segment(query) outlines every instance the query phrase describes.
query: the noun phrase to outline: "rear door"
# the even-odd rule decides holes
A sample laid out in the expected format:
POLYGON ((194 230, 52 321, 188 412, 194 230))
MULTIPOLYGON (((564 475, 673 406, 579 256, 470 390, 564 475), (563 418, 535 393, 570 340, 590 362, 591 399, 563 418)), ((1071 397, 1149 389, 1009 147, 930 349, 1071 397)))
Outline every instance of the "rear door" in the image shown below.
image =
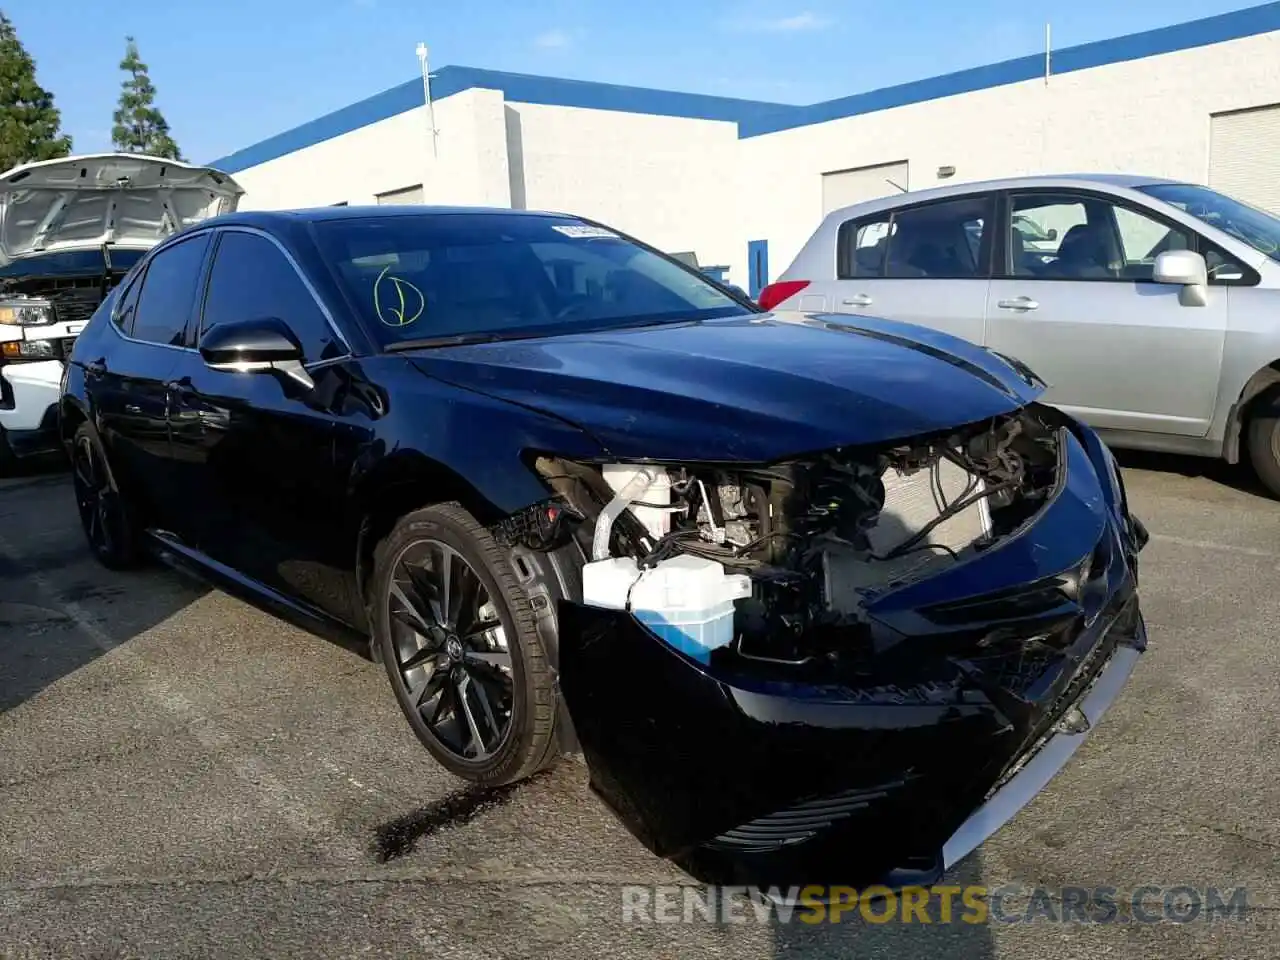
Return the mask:
POLYGON ((837 233, 837 279, 826 296, 834 312, 870 315, 919 324, 975 342, 982 343, 992 250, 994 199, 991 194, 976 194, 877 213, 842 224, 837 233))
POLYGON ((349 623, 360 614, 349 580, 356 549, 346 536, 346 478, 336 466, 334 454, 336 426, 347 417, 348 349, 311 286, 282 247, 265 234, 231 227, 219 233, 199 322, 193 325, 193 342, 217 324, 268 318, 283 320, 304 349, 304 365, 315 385, 310 388, 279 372, 237 372, 209 369, 197 351, 183 354, 168 383, 173 460, 185 479, 183 495, 189 506, 181 532, 190 547, 293 600, 301 600, 349 623))
POLYGON ((1211 283, 1206 306, 1186 306, 1180 302, 1181 287, 1153 282, 1154 254, 1167 249, 1197 249, 1197 235, 1152 211, 1105 194, 1082 191, 1027 190, 1010 193, 1002 218, 1004 247, 989 293, 986 346, 1027 363, 1049 386, 1045 400, 1100 428, 1201 436, 1207 432, 1216 401, 1228 316, 1227 289, 1211 283))
POLYGON ((209 242, 209 234, 200 233, 160 249, 122 293, 101 356, 86 358, 85 386, 114 470, 141 506, 147 525, 170 527, 183 513, 181 501, 176 498, 169 460, 166 382, 185 354, 184 333, 193 310, 209 242))

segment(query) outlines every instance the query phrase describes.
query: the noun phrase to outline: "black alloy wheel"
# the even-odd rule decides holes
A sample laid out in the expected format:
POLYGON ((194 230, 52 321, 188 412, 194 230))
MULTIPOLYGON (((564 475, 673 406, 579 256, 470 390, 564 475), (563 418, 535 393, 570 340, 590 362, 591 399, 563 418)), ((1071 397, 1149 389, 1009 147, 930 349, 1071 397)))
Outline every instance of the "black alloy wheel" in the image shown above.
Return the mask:
POLYGON ((390 622, 400 676, 410 699, 439 745, 454 756, 467 761, 486 761, 500 748, 510 729, 514 696, 513 667, 503 625, 480 578, 463 557, 449 545, 436 540, 423 540, 406 547, 395 563, 389 588, 390 622))
POLYGON ((85 423, 75 433, 72 446, 72 480, 81 524, 91 550, 101 563, 111 569, 123 569, 135 565, 138 559, 137 541, 127 506, 115 484, 99 442, 85 423))
POLYGON ((375 566, 375 640, 400 704, 415 733, 437 761, 458 776, 487 786, 523 779, 554 760, 554 686, 525 594, 514 578, 505 553, 470 514, 453 504, 422 509, 402 519, 378 548, 375 566))

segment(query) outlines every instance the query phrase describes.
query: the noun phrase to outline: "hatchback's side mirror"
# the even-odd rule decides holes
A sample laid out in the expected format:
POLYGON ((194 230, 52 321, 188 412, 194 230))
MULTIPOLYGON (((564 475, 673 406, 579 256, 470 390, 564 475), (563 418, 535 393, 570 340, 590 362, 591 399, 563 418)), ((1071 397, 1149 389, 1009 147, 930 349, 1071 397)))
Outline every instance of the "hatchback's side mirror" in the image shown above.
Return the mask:
POLYGON ((263 318, 255 320, 223 323, 217 324, 204 333, 200 342, 199 350, 207 366, 215 370, 240 373, 275 371, 285 374, 309 389, 315 385, 302 364, 304 358, 302 347, 284 322, 276 318, 263 318))
POLYGON ((1046 233, 1047 240, 1051 241, 1056 241, 1059 237, 1057 228, 1049 228, 1046 233))
POLYGON ((1207 302, 1207 267, 1204 257, 1199 253, 1189 250, 1171 250, 1160 253, 1155 260, 1153 270, 1153 279, 1158 283, 1182 286, 1179 299, 1184 306, 1204 306, 1207 302))

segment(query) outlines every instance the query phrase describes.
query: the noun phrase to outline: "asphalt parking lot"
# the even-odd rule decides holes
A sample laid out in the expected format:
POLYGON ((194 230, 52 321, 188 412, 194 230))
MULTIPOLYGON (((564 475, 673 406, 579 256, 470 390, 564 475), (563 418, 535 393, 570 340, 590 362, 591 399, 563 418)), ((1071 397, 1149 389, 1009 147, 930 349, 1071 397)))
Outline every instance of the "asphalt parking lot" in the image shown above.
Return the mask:
POLYGON ((1234 470, 1196 461, 1126 456, 1130 497, 1151 530, 1142 586, 1152 645, 1118 704, 1070 765, 1029 808, 956 871, 955 883, 1134 888, 1142 885, 1248 887, 1249 913, 1243 920, 1093 924, 870 924, 849 914, 837 925, 766 922, 623 923, 622 885, 680 883, 682 875, 648 855, 589 795, 583 766, 566 762, 544 777, 496 796, 470 796, 431 763, 402 721, 379 667, 163 568, 117 575, 96 567, 83 547, 65 477, 52 472, 0 483, 0 957, 210 956, 659 957, 1129 958, 1280 956, 1280 645, 1280 505, 1265 500, 1234 470))

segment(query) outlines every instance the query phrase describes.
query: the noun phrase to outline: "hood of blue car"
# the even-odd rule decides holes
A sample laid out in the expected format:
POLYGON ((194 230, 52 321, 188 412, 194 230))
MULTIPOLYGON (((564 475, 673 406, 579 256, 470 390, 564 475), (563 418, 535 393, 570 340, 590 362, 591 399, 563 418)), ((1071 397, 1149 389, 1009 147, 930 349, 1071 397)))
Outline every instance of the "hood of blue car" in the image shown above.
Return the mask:
POLYGON ((595 332, 426 349, 410 356, 427 375, 568 421, 593 435, 612 457, 650 459, 761 462, 842 446, 881 443, 925 434, 1011 412, 1037 398, 1042 388, 991 352, 955 337, 908 324, 846 315, 765 314, 687 323, 676 322, 595 332))

